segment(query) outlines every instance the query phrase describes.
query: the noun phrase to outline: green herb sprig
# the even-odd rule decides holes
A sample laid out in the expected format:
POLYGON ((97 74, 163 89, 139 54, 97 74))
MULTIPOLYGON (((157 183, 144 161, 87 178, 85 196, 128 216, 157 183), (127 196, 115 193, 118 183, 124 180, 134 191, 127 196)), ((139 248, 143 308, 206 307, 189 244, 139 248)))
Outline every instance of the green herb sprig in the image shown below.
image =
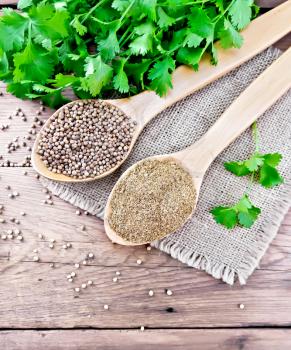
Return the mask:
POLYGON ((282 155, 278 153, 266 154, 262 154, 259 150, 259 136, 257 127, 257 123, 254 123, 252 127, 254 140, 255 140, 255 151, 248 159, 241 161, 236 161, 224 163, 224 168, 237 176, 250 176, 249 184, 246 191, 238 202, 238 203, 232 206, 219 206, 212 209, 211 212, 216 222, 224 226, 229 229, 231 229, 238 225, 248 228, 250 228, 257 219, 261 212, 260 208, 253 205, 249 197, 249 193, 251 190, 251 186, 255 180, 265 188, 270 188, 283 183, 284 179, 278 172, 277 167, 282 159, 282 155))
POLYGON ((66 102, 63 93, 66 88, 71 87, 79 98, 106 97, 115 92, 125 95, 135 94, 145 89, 152 89, 163 96, 172 86, 171 76, 175 68, 181 64, 187 64, 198 70, 200 60, 206 52, 210 54, 212 63, 217 64, 217 56, 214 42, 219 40, 224 48, 239 47, 244 43, 239 31, 247 26, 258 11, 258 7, 249 0, 89 0, 19 0, 18 5, 18 12, 8 8, 4 9, 0 21, 0 79, 6 82, 8 91, 21 98, 40 98, 47 104, 55 108, 66 102))

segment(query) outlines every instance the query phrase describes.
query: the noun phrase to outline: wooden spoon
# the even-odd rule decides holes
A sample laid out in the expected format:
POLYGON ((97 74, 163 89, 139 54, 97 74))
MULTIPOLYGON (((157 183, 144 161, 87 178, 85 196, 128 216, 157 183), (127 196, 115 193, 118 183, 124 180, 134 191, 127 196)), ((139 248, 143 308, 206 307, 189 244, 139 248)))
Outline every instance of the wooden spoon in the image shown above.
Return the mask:
MULTIPOLYGON (((291 87, 291 71, 290 67, 291 59, 291 47, 286 52, 260 75, 231 105, 222 115, 219 119, 208 131, 202 138, 186 149, 172 154, 150 157, 145 159, 158 159, 160 160, 168 158, 176 160, 181 166, 191 174, 196 191, 196 206, 200 190, 204 175, 211 163, 217 156, 276 101, 291 87)), ((115 189, 120 180, 126 177, 128 173, 142 161, 135 164, 125 171, 113 188, 106 205, 104 222, 106 233, 113 242, 125 245, 138 245, 122 239, 110 226, 109 219, 112 210, 110 202, 115 189)), ((195 211, 195 206, 192 213, 187 219, 188 220, 195 211)), ((150 242, 144 242, 138 244, 145 244, 150 242)))
MULTIPOLYGON (((106 102, 119 108, 134 120, 137 124, 129 150, 126 157, 117 165, 106 172, 95 177, 83 179, 77 179, 64 175, 51 172, 42 161, 37 152, 38 146, 40 139, 40 133, 36 138, 32 153, 32 164, 35 170, 42 175, 53 180, 69 182, 82 182, 99 179, 108 175, 117 169, 125 160, 130 153, 139 135, 148 122, 159 113, 174 103, 192 93, 212 82, 248 60, 266 48, 291 31, 291 0, 290 0, 254 20, 243 32, 244 44, 242 48, 225 50, 220 47, 218 43, 216 46, 219 63, 216 67, 211 65, 208 58, 203 59, 200 65, 198 72, 194 72, 192 68, 185 66, 181 66, 174 72, 172 81, 173 87, 166 96, 162 98, 152 91, 146 91, 132 97, 113 100, 107 100, 106 102)), ((55 116, 66 106, 63 106, 50 117, 42 128, 47 128, 55 116)), ((71 105, 77 102, 77 100, 66 105, 71 105)))

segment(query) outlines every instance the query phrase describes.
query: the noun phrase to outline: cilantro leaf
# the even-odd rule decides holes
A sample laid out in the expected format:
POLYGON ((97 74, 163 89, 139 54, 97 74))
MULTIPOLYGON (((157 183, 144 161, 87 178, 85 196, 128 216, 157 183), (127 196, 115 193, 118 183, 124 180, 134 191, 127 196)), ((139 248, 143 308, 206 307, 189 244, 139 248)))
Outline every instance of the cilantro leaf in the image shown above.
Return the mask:
POLYGON ((135 55, 145 55, 147 52, 152 50, 153 41, 154 27, 152 23, 151 22, 147 22, 135 28, 135 33, 139 36, 130 43, 129 46, 131 53, 135 55))
POLYGON ((254 224, 258 217, 261 212, 261 210, 253 205, 249 199, 248 195, 244 194, 237 204, 233 206, 228 206, 224 207, 220 206, 212 209, 211 212, 216 222, 224 226, 229 229, 234 228, 238 224, 244 227, 249 228, 254 224))
POLYGON ((221 46, 226 49, 232 47, 239 48, 241 47, 243 43, 243 39, 239 32, 238 32, 228 20, 224 20, 224 29, 220 30, 218 34, 220 39, 221 46))
POLYGON ((212 40, 213 39, 214 31, 214 25, 211 20, 203 9, 199 7, 195 7, 192 9, 192 13, 189 17, 188 21, 192 32, 200 36, 200 37, 212 40))
POLYGON ((166 29, 174 24, 176 20, 174 19, 176 18, 171 17, 164 11, 162 7, 158 7, 157 14, 158 12, 158 19, 157 23, 160 28, 162 29, 166 29))
POLYGON ((79 16, 75 16, 75 17, 71 24, 72 24, 73 28, 75 28, 77 32, 80 36, 82 36, 87 33, 87 27, 82 24, 81 23, 79 20, 79 16))
POLYGON ((20 82, 24 80, 34 81, 38 81, 41 83, 45 83, 48 78, 52 75, 54 67, 55 59, 52 53, 48 52, 39 46, 32 43, 28 43, 24 50, 14 55, 14 62, 15 68, 13 73, 15 82, 20 82))
POLYGON ((237 176, 244 176, 250 174, 251 172, 246 166, 244 161, 240 162, 239 160, 238 162, 232 161, 234 162, 230 162, 224 163, 224 168, 237 176))
POLYGON ((114 88, 122 93, 125 93, 129 91, 129 85, 127 76, 125 72, 124 73, 124 68, 125 60, 123 59, 118 62, 117 71, 117 73, 113 79, 113 82, 114 88))
POLYGON ((100 56, 98 56, 95 58, 88 57, 86 61, 86 77, 81 79, 81 85, 84 90, 91 93, 93 97, 97 96, 101 91, 104 86, 111 80, 113 73, 113 68, 103 62, 100 56))
POLYGON ((23 46, 25 38, 24 39, 25 32, 28 27, 28 19, 21 15, 15 12, 10 9, 3 9, 3 15, 0 19, 0 46, 4 51, 19 50, 23 46))
POLYGON ((183 47, 178 50, 177 57, 176 57, 178 62, 189 65, 194 66, 192 67, 196 70, 198 69, 198 65, 203 55, 204 51, 202 48, 191 48, 183 47))
POLYGON ((32 5, 32 0, 19 0, 17 4, 18 9, 23 9, 32 5))
POLYGON ((237 223, 237 213, 235 209, 231 207, 227 207, 219 206, 212 209, 211 212, 216 222, 224 226, 229 229, 231 229, 235 227, 237 223))
POLYGON ((151 81, 150 87, 155 91, 161 96, 165 95, 170 87, 171 89, 172 87, 172 82, 171 75, 173 71, 175 68, 175 62, 170 56, 167 57, 160 61, 155 63, 153 67, 151 69, 148 76, 151 81))
POLYGON ((187 46, 191 48, 192 47, 197 48, 201 43, 203 39, 202 37, 194 33, 189 30, 187 33, 183 43, 183 46, 187 46))
POLYGON ((240 30, 244 28, 250 23, 252 14, 252 10, 251 8, 253 4, 253 0, 234 0, 229 10, 229 14, 231 18, 231 21, 235 28, 239 29, 240 30))
POLYGON ((258 179, 259 183, 265 187, 270 188, 283 183, 283 179, 277 171, 276 167, 280 162, 282 157, 279 153, 269 154, 264 155, 256 152, 248 159, 243 161, 235 162, 229 162, 224 164, 225 168, 237 176, 244 176, 249 174, 254 173, 258 179))
POLYGON ((119 51, 120 50, 119 45, 117 38, 116 33, 114 30, 110 30, 106 38, 102 40, 100 40, 98 45, 98 49, 100 52, 102 58, 106 61, 111 60, 119 51))

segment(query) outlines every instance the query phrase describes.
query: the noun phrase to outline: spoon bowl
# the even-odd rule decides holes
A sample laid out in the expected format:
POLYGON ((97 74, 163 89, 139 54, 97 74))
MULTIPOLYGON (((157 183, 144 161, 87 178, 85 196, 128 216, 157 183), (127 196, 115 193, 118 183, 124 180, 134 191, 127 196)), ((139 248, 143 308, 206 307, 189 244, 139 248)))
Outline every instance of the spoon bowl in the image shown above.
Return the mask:
MULTIPOLYGON (((31 160, 34 168, 38 173, 52 180, 75 183, 80 182, 85 182, 100 179, 112 173, 126 160, 132 149, 139 135, 148 122, 162 111, 176 102, 207 85, 248 60, 271 45, 290 31, 291 27, 290 19, 291 15, 291 1, 288 1, 254 20, 242 33, 244 40, 244 44, 242 48, 225 50, 220 47, 218 42, 215 44, 220 65, 214 66, 210 64, 208 58, 204 58, 200 63, 198 72, 194 72, 192 68, 185 66, 178 67, 173 74, 172 79, 172 83, 173 87, 165 97, 159 97, 154 91, 146 91, 131 97, 104 101, 120 109, 129 117, 136 122, 136 128, 128 151, 124 158, 116 165, 107 171, 97 176, 80 179, 49 171, 37 152, 39 143, 41 136, 41 131, 36 138, 32 152, 31 160)), ((73 101, 57 110, 47 121, 44 125, 42 131, 49 126, 52 120, 63 108, 72 105, 79 101, 73 101)))
MULTIPOLYGON (((148 158, 162 160, 168 158, 173 159, 187 171, 191 175, 196 192, 195 204, 192 212, 187 219, 194 213, 204 175, 212 162, 216 157, 260 116, 291 87, 291 72, 290 68, 291 54, 291 47, 284 53, 256 79, 252 82, 240 96, 233 102, 216 122, 199 140, 189 147, 179 152, 166 155, 161 155, 148 158)), ((115 185, 111 192, 106 205, 104 219, 105 231, 108 236, 113 242, 125 245, 137 245, 151 243, 147 241, 138 244, 124 240, 110 225, 110 218, 112 211, 111 202, 114 192, 120 181, 127 178, 128 173, 134 169, 139 164, 146 160, 142 160, 132 166, 123 174, 115 185)), ((167 235, 173 232, 167 232, 167 235)))

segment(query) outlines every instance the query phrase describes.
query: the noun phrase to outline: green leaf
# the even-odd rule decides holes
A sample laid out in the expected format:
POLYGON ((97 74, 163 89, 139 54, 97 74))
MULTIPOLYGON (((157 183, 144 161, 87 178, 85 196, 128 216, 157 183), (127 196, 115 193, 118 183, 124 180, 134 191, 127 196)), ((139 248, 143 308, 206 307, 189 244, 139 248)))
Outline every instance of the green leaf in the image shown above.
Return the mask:
POLYGON ((67 103, 71 101, 70 100, 62 95, 62 93, 60 90, 56 90, 55 92, 48 94, 45 95, 41 97, 41 100, 47 105, 51 108, 55 108, 54 109, 58 108, 67 103))
POLYGON ((238 221, 237 217, 237 213, 236 210, 231 207, 226 207, 220 206, 212 209, 211 212, 216 222, 224 226, 229 229, 231 229, 235 227, 238 221))
POLYGON ((87 27, 80 23, 79 18, 78 16, 75 16, 74 21, 73 19, 72 24, 73 28, 75 28, 77 32, 80 36, 82 36, 87 33, 87 27))
POLYGON ((203 38, 208 39, 211 41, 213 40, 214 30, 214 26, 211 20, 203 9, 198 7, 194 7, 192 10, 192 14, 190 15, 188 19, 190 27, 192 32, 198 35, 203 38))
POLYGON ((230 162, 224 163, 224 165, 225 169, 229 171, 237 176, 244 176, 249 174, 252 172, 245 166, 245 162, 243 161, 239 162, 233 161, 234 162, 230 162))
POLYGON ((122 93, 125 93, 129 91, 129 87, 128 78, 125 72, 124 73, 124 68, 125 60, 123 59, 118 62, 117 68, 117 72, 113 79, 113 84, 114 88, 122 93))
POLYGON ((193 33, 189 30, 184 40, 183 45, 183 46, 187 46, 191 48, 193 47, 196 48, 200 45, 203 40, 204 39, 200 36, 194 33, 193 33))
POLYGON ((124 12, 127 9, 131 2, 131 0, 114 0, 111 5, 112 7, 120 12, 124 12))
POLYGON ((155 63, 153 67, 151 69, 148 76, 151 81, 150 88, 155 91, 161 96, 165 95, 168 92, 169 88, 172 88, 172 81, 171 77, 172 73, 175 68, 175 61, 169 56, 160 61, 155 63))
POLYGON ((220 206, 212 209, 211 212, 216 222, 224 226, 229 229, 234 228, 238 224, 249 229, 257 219, 259 214, 261 213, 261 210, 253 205, 250 200, 248 196, 244 194, 237 204, 233 206, 225 207, 220 206))
POLYGON ((130 52, 134 55, 144 55, 148 52, 152 50, 153 41, 154 27, 152 23, 151 22, 147 22, 143 24, 142 24, 135 28, 135 34, 140 35, 129 44, 130 52))
POLYGON ((120 50, 119 45, 116 34, 115 30, 111 30, 105 39, 99 41, 98 48, 100 52, 102 58, 106 61, 110 60, 115 57, 115 56, 119 51, 120 50))
POLYGON ((27 98, 27 94, 31 92, 32 90, 32 83, 9 83, 7 86, 7 92, 9 92, 16 96, 17 97, 22 99, 26 99, 27 98))
POLYGON ((14 56, 14 62, 15 68, 13 73, 15 82, 20 82, 24 80, 37 81, 41 83, 45 83, 48 78, 52 75, 54 67, 55 59, 53 53, 49 53, 43 49, 41 47, 31 43, 29 43, 22 52, 16 53, 14 56))
POLYGON ((24 43, 24 34, 28 27, 28 18, 25 17, 10 9, 3 9, 3 15, 0 19, 0 47, 5 51, 20 50, 24 43))
POLYGON ((32 5, 32 0, 19 0, 17 4, 18 9, 22 9, 21 10, 28 7, 32 5))
POLYGON ((250 23, 252 15, 252 9, 251 9, 253 2, 253 0, 234 0, 229 10, 229 13, 233 26, 239 30, 243 29, 244 28, 250 23))
POLYGON ((72 75, 64 75, 61 73, 60 73, 56 75, 54 80, 53 81, 52 85, 57 88, 64 88, 72 85, 78 81, 80 79, 72 75))
POLYGON ((97 96, 101 91, 101 90, 106 84, 110 82, 113 74, 113 68, 103 62, 100 56, 95 57, 97 58, 87 57, 85 69, 86 71, 86 77, 81 79, 81 84, 82 88, 86 91, 90 91, 93 97, 97 96))
POLYGON ((160 28, 162 29, 166 29, 174 24, 176 20, 175 18, 171 17, 164 11, 162 7, 158 7, 157 14, 158 12, 158 19, 157 23, 160 28))
POLYGON ((142 12, 146 14, 151 20, 156 21, 156 12, 157 0, 141 0, 140 2, 139 0, 139 5, 142 12))
POLYGON ((185 64, 193 66, 193 67, 196 71, 198 68, 199 63, 203 55, 204 51, 202 48, 191 48, 183 47, 178 50, 177 57, 176 56, 178 62, 185 64))
POLYGON ((221 46, 226 49, 232 47, 239 48, 241 47, 243 43, 243 39, 239 32, 236 30, 228 20, 224 20, 224 28, 218 33, 220 40, 221 46))
POLYGON ((270 166, 274 167, 279 166, 277 165, 281 162, 282 156, 282 155, 278 153, 274 153, 272 154, 266 154, 262 157, 264 158, 264 163, 270 166))
POLYGON ((143 85, 144 74, 145 74, 150 66, 152 61, 149 59, 143 59, 141 62, 137 63, 133 63, 129 64, 128 61, 125 66, 125 70, 128 76, 132 76, 134 80, 137 84, 141 83, 143 85))
POLYGON ((0 78, 6 76, 8 73, 9 75, 9 64, 6 53, 0 48, 0 78))
POLYGON ((263 186, 267 188, 270 188, 280 184, 284 182, 284 179, 281 177, 276 168, 265 163, 261 168, 259 174, 259 183, 263 186))
POLYGON ((249 159, 245 160, 244 164, 250 171, 251 172, 257 171, 263 164, 264 163, 264 159, 261 154, 255 153, 249 159))

